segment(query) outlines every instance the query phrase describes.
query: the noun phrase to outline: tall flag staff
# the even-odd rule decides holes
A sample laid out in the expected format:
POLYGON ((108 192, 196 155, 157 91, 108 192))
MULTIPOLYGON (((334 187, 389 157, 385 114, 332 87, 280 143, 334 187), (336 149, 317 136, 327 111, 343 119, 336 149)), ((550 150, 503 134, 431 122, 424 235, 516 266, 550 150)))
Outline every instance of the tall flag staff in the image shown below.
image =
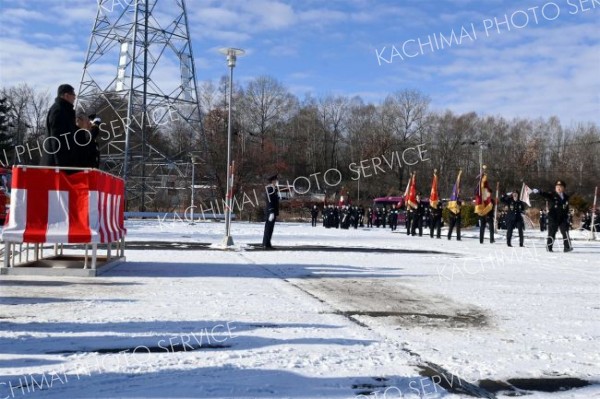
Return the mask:
POLYGON ((460 178, 463 170, 459 170, 456 181, 453 187, 452 194, 448 203, 448 209, 455 214, 459 214, 460 212, 460 208, 458 204, 460 193, 460 178))
POLYGON ((592 210, 591 223, 590 229, 591 233, 591 239, 594 240, 595 238, 595 218, 597 202, 597 198, 598 186, 595 187, 594 196, 593 206, 592 210))
POLYGON ((494 216, 494 225, 493 227, 496 232, 498 232, 498 223, 497 216, 499 200, 499 182, 497 182, 496 187, 495 201, 494 216))
POLYGON ((406 188, 404 194, 404 201, 405 203, 408 199, 410 188, 410 187, 412 180, 412 173, 410 173, 409 176, 406 188))

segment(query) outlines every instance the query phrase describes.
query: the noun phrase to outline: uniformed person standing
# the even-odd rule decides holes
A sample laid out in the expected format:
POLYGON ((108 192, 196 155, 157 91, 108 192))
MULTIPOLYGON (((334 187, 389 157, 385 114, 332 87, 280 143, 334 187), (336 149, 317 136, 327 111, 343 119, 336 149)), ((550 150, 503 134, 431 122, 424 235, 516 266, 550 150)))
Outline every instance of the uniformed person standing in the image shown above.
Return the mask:
POLYGON ((433 238, 434 236, 434 232, 437 232, 436 236, 438 239, 441 238, 442 213, 443 210, 441 201, 438 201, 436 207, 430 207, 430 237, 433 238))
MULTIPOLYGON (((480 237, 480 243, 483 244, 484 240, 486 224, 490 234, 490 243, 495 243, 494 236, 494 208, 492 208, 487 214, 482 216, 480 214, 478 217, 480 232, 479 239, 480 237)), ((492 205, 495 206, 493 203, 492 201, 492 205)))
POLYGON ((389 213, 389 223, 391 230, 391 231, 395 231, 397 228, 398 215, 398 211, 395 204, 393 204, 391 209, 389 213))
POLYGON ((456 208, 457 212, 454 212, 449 206, 449 223, 448 240, 451 240, 452 232, 456 225, 456 232, 457 240, 460 241, 461 239, 461 209, 462 203, 459 199, 456 202, 456 208))
POLYGON ((357 229, 359 224, 359 212, 360 212, 357 206, 353 206, 350 211, 351 217, 351 226, 355 229, 357 229))
POLYGON ((317 205, 313 205, 313 207, 311 210, 311 221, 312 227, 316 227, 317 223, 317 220, 319 212, 317 205))
POLYGON ((373 226, 373 221, 374 213, 372 208, 370 207, 369 207, 366 214, 367 220, 367 227, 370 228, 368 227, 372 228, 373 226))
POLYGON ((547 227, 547 214, 546 210, 542 209, 540 213, 540 231, 546 231, 547 227))
POLYGON ((514 191, 507 194, 501 198, 501 201, 507 205, 508 211, 506 216, 507 224, 507 245, 511 247, 512 234, 515 227, 518 229, 519 239, 519 246, 524 247, 524 237, 523 233, 524 227, 523 213, 524 213, 526 204, 523 201, 519 200, 519 191, 514 191))
POLYGON ((420 192, 416 196, 416 200, 417 208, 412 209, 413 213, 413 218, 411 222, 411 235, 415 237, 417 228, 419 229, 419 236, 422 236, 423 230, 423 221, 425 206, 421 199, 420 192))
POLYGON ((279 195, 277 175, 273 175, 268 180, 270 184, 266 186, 266 200, 265 213, 266 221, 264 231, 262 244, 264 249, 272 249, 271 240, 276 219, 279 213, 279 195))
POLYGON ((569 252, 573 250, 570 240, 568 228, 569 206, 569 196, 564 192, 566 185, 562 180, 558 180, 555 184, 555 191, 551 193, 549 192, 542 192, 537 189, 533 189, 533 193, 540 195, 548 200, 549 209, 548 216, 548 222, 547 251, 553 252, 553 243, 554 243, 557 231, 560 230, 563 240, 564 252, 569 252))
POLYGON ((359 206, 358 211, 358 227, 364 228, 364 221, 365 211, 363 207, 361 206, 359 206))

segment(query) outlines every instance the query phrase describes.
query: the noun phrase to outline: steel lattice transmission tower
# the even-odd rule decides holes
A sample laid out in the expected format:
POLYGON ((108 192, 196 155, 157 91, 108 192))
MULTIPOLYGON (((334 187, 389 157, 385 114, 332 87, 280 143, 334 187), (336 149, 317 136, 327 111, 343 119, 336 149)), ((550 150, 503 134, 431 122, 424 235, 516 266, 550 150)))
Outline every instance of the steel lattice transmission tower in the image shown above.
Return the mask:
POLYGON ((190 150, 194 149, 196 159, 206 162, 207 147, 203 130, 194 63, 185 0, 98 0, 98 9, 91 35, 78 94, 78 107, 99 114, 105 124, 101 129, 101 150, 104 169, 125 178, 127 183, 128 208, 139 207, 142 211, 162 192, 186 191, 190 150), (156 143, 160 138, 175 147, 170 156, 158 150, 156 143))

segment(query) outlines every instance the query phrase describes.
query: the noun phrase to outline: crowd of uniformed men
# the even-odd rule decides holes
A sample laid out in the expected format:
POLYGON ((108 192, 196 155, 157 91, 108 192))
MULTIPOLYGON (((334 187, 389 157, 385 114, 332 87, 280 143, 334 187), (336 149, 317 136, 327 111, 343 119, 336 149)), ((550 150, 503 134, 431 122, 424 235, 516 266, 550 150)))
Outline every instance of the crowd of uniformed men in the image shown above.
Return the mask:
MULTIPOLYGON (((331 204, 325 206, 321 211, 315 204, 311 210, 312 225, 317 227, 319 215, 321 213, 323 226, 327 228, 355 229, 362 227, 390 228, 391 231, 395 231, 400 220, 403 219, 407 234, 414 236, 423 236, 423 229, 428 229, 430 237, 441 238, 441 228, 443 224, 442 213, 442 201, 438 202, 435 208, 430 207, 429 202, 421 200, 419 194, 415 207, 409 207, 400 209, 397 205, 385 206, 375 208, 350 205, 335 206, 331 204)), ((559 180, 556 183, 554 192, 544 192, 534 189, 533 193, 538 194, 547 200, 548 209, 540 211, 540 231, 548 230, 547 245, 547 250, 552 251, 556 234, 559 229, 563 237, 564 252, 572 251, 571 242, 568 231, 573 228, 572 223, 573 212, 569 209, 568 196, 564 193, 565 183, 559 180)), ((512 191, 501 197, 501 201, 504 206, 498 213, 499 228, 507 230, 507 245, 512 247, 512 233, 516 229, 519 236, 519 245, 524 247, 524 239, 523 232, 525 225, 523 216, 526 208, 526 203, 520 200, 519 191, 512 191)), ((480 229, 480 243, 484 242, 485 229, 487 224, 490 237, 490 243, 494 243, 494 211, 478 218, 478 225, 480 229)), ((449 223, 447 237, 450 241, 455 228, 457 240, 461 240, 461 230, 460 201, 458 201, 459 212, 449 212, 449 223)), ((592 215, 590 210, 584 217, 582 227, 589 230, 592 222, 592 215)), ((597 209, 594 224, 598 230, 600 223, 597 209)))

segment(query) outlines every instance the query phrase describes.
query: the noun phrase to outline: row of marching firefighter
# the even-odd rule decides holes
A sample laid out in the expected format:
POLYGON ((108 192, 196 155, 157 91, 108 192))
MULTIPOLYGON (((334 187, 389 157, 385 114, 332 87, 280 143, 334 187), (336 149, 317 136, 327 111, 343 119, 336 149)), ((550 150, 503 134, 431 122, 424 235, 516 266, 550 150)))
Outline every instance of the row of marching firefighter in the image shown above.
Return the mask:
MULTIPOLYGON (((561 232, 564 252, 569 252, 573 250, 569 232, 572 227, 572 215, 569 204, 569 196, 565 193, 566 183, 557 179, 553 190, 548 192, 530 188, 524 183, 520 190, 508 192, 494 200, 484 167, 484 172, 479 176, 474 199, 480 243, 484 243, 486 226, 489 233, 489 243, 494 243, 494 227, 497 219, 499 227, 507 230, 506 238, 508 246, 512 246, 513 231, 517 228, 519 239, 519 246, 524 247, 525 210, 530 204, 530 194, 538 195, 546 200, 547 209, 540 211, 540 231, 547 231, 546 244, 547 251, 552 252, 557 231, 561 232), (503 204, 502 209, 494 204, 503 204)), ((424 228, 429 230, 429 237, 441 239, 443 204, 439 197, 437 185, 439 180, 435 171, 428 201, 422 199, 421 193, 417 191, 415 173, 409 180, 404 196, 390 198, 398 201, 387 206, 377 206, 366 208, 344 204, 340 206, 326 205, 321 211, 323 227, 330 228, 384 227, 395 231, 400 223, 405 225, 407 235, 422 236, 424 228)), ((459 172, 451 196, 446 205, 448 216, 448 226, 447 239, 451 240, 455 230, 457 240, 461 241, 461 210, 463 203, 460 198, 461 185, 459 172)), ((590 212, 585 218, 594 228, 599 222, 597 208, 595 214, 590 212)), ((312 225, 316 226, 318 222, 319 209, 316 205, 311 209, 312 225)))

